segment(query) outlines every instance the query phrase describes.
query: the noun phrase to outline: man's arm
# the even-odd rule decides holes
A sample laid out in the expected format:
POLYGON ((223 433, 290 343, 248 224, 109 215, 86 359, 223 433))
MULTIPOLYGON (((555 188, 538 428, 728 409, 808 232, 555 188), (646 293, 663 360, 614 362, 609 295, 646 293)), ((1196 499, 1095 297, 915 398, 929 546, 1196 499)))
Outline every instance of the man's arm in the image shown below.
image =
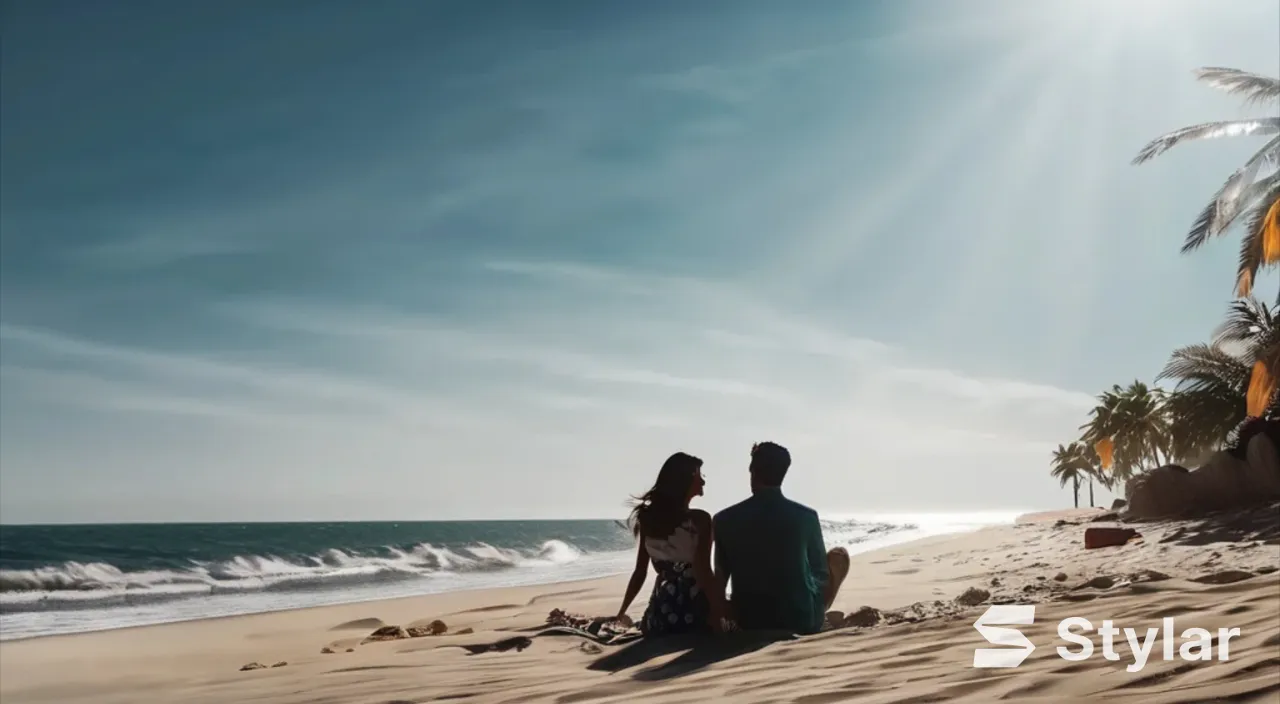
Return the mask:
POLYGON ((714 575, 722 587, 727 590, 731 573, 730 565, 724 547, 724 535, 721 529, 722 525, 721 514, 717 514, 713 520, 713 532, 715 539, 713 544, 714 552, 714 575))
POLYGON ((817 513, 811 510, 807 521, 806 550, 810 571, 818 588, 822 590, 829 580, 829 570, 825 545, 820 522, 817 513))

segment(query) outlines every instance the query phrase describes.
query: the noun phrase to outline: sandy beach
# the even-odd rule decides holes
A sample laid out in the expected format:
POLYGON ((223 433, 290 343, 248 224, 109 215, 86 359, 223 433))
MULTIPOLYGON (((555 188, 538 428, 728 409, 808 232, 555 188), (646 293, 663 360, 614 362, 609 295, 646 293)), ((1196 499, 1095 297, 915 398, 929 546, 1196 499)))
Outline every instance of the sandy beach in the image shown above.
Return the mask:
POLYGON ((1085 551, 1081 537, 1087 527, 1116 525, 1094 510, 1024 517, 1018 524, 920 540, 858 555, 835 608, 850 613, 869 605, 882 613, 871 627, 842 627, 809 637, 787 639, 741 634, 701 642, 678 640, 602 645, 572 635, 537 635, 552 608, 596 617, 613 612, 624 587, 622 577, 521 588, 465 592, 0 643, 0 698, 6 703, 271 702, 275 703, 542 702, 684 701, 917 703, 949 701, 1280 702, 1280 535, 1274 507, 1241 519, 1133 525, 1143 536, 1120 546, 1085 551), (1142 633, 1172 616, 1178 630, 1239 628, 1225 661, 1164 660, 1159 642, 1140 671, 1128 672, 1135 661, 1122 635, 1117 638, 1117 662, 1102 657, 1098 633, 1087 634, 1099 648, 1085 661, 1064 660, 1055 625, 1067 617, 1087 617, 1098 629, 1105 618, 1142 633), (972 623, 992 603, 1038 604, 1035 623, 1021 628, 1037 649, 1015 669, 974 669, 974 649, 985 645, 972 623), (423 626, 441 619, 450 629, 443 635, 361 644, 380 625, 423 626), (463 647, 531 635, 527 649, 472 654, 463 647), (971 587, 988 593, 971 606, 955 599, 971 587), (268 666, 241 672, 250 661, 268 666))

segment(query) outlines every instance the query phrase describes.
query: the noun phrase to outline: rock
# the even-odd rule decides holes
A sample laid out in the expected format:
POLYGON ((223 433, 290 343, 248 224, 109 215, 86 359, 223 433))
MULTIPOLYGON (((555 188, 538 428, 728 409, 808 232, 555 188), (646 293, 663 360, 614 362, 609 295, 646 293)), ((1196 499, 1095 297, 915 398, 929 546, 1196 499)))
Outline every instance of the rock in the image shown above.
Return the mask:
POLYGON ((1126 515, 1138 518, 1157 518, 1181 516, 1189 513, 1194 504, 1194 496, 1191 489, 1188 469, 1177 465, 1166 465, 1139 474, 1128 480, 1125 485, 1126 515))
POLYGON ((1194 499, 1188 513, 1197 514, 1243 506, 1253 502, 1255 489, 1250 486, 1250 472, 1247 463, 1228 452, 1219 452, 1213 454, 1198 468, 1188 474, 1188 481, 1194 499))
POLYGON ((990 598, 990 593, 982 588, 970 587, 963 592, 962 594, 955 598, 955 602, 961 605, 968 606, 975 606, 984 602, 990 598))
POLYGON ((842 627, 858 627, 862 628, 874 626, 882 620, 882 616, 881 612, 873 607, 867 606, 862 606, 856 611, 846 616, 842 623, 842 627))
POLYGON ((1124 499, 1116 498, 1113 502, 1110 508, 1113 511, 1117 511, 1126 507, 1128 502, 1124 499))
POLYGON ((1240 452, 1220 451, 1214 453, 1197 469, 1190 471, 1176 465, 1168 465, 1135 476, 1126 484, 1127 514, 1137 518, 1156 518, 1193 516, 1221 510, 1241 508, 1280 497, 1280 454, 1276 445, 1280 440, 1280 421, 1252 419, 1239 427, 1236 432, 1248 439, 1240 452))
POLYGON ((411 637, 403 627, 392 625, 379 628, 373 632, 362 641, 361 644, 384 641, 404 639, 411 637))
POLYGON ((435 620, 426 625, 412 625, 404 629, 410 638, 416 638, 428 636, 435 636, 444 634, 449 629, 443 621, 435 620))
POLYGON ((831 610, 826 613, 825 618, 825 623, 831 627, 838 627, 843 623, 845 616, 844 612, 837 610, 831 610))
POLYGON ((1275 572, 1280 571, 1280 567, 1277 567, 1273 565, 1266 565, 1256 569, 1256 574, 1260 575, 1264 575, 1271 574, 1275 572))
POLYGON ((1141 536, 1136 530, 1125 528, 1099 527, 1090 527, 1085 530, 1084 537, 1084 543, 1085 549, 1093 549, 1125 545, 1130 539, 1141 536))
POLYGON ((335 652, 331 647, 326 646, 321 649, 320 654, 335 654, 336 650, 335 652))
POLYGON ((603 653, 603 648, 598 644, 588 641, 583 641, 580 646, 580 650, 585 653, 593 655, 597 655, 603 653))
POLYGON ((240 668, 240 671, 250 671, 260 669, 266 669, 267 666, 257 662, 251 662, 246 664, 240 668))
POLYGON ((1089 588, 1106 590, 1115 585, 1116 581, 1113 577, 1101 575, 1093 578, 1077 587, 1077 589, 1084 589, 1089 588))
POLYGON ((1220 585, 1233 583, 1252 578, 1254 574, 1250 572, 1242 570, 1225 570, 1218 572, 1212 573, 1192 579, 1191 581, 1204 584, 1220 585))
POLYGON ((275 663, 270 667, 275 668, 287 666, 288 663, 285 661, 280 661, 275 663))
POLYGON ((455 633, 457 635, 466 635, 474 633, 474 629, 469 627, 460 630, 455 633))
POLYGON ((995 587, 1001 586, 1001 580, 997 577, 993 577, 990 582, 990 586, 995 587))
POLYGON ((354 648, 347 648, 345 652, 350 653, 354 652, 354 648))
POLYGON ((1045 581, 1047 580, 1046 576, 1040 575, 1036 577, 1037 582, 1038 581, 1045 581))
POLYGON ((1068 579, 1068 575, 1064 572, 1060 572, 1055 575, 1053 579, 1058 582, 1063 582, 1068 579))
POLYGON ((1102 522, 1111 522, 1119 519, 1119 513, 1115 511, 1107 511, 1089 519, 1089 522, 1095 523, 1102 522))

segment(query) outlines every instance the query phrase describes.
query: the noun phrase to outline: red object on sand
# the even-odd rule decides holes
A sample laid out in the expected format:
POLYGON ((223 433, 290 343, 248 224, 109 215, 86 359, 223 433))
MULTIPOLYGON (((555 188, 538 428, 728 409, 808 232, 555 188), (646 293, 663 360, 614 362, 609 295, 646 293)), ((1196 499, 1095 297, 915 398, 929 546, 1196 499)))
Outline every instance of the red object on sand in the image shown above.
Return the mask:
POLYGON ((1128 528, 1098 527, 1090 527, 1085 530, 1084 538, 1085 548, 1089 549, 1125 545, 1130 539, 1141 536, 1136 530, 1128 528))

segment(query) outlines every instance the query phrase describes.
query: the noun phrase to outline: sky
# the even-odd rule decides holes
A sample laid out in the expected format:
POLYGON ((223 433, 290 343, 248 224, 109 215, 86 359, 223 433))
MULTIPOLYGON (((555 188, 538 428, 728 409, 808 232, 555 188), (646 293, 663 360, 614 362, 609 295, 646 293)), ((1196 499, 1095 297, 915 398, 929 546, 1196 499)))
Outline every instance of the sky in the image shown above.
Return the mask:
POLYGON ((1280 72, 1280 6, 1273 0, 674 1, 287 0, 195 3, 3 0, 0 57, 0 519, 3 523, 623 517, 627 496, 647 490, 666 455, 682 449, 705 459, 706 509, 745 498, 750 444, 771 439, 792 449, 788 494, 825 512, 905 512, 1056 508, 1072 500, 1047 474, 1051 449, 1076 438, 1095 394, 1112 384, 1153 379, 1174 347, 1207 339, 1231 298, 1237 241, 1228 237, 1192 255, 1178 254, 1184 232, 1208 198, 1261 140, 1190 144, 1140 168, 1128 163, 1145 141, 1185 124, 1258 114, 1193 79, 1200 65, 1280 72))

